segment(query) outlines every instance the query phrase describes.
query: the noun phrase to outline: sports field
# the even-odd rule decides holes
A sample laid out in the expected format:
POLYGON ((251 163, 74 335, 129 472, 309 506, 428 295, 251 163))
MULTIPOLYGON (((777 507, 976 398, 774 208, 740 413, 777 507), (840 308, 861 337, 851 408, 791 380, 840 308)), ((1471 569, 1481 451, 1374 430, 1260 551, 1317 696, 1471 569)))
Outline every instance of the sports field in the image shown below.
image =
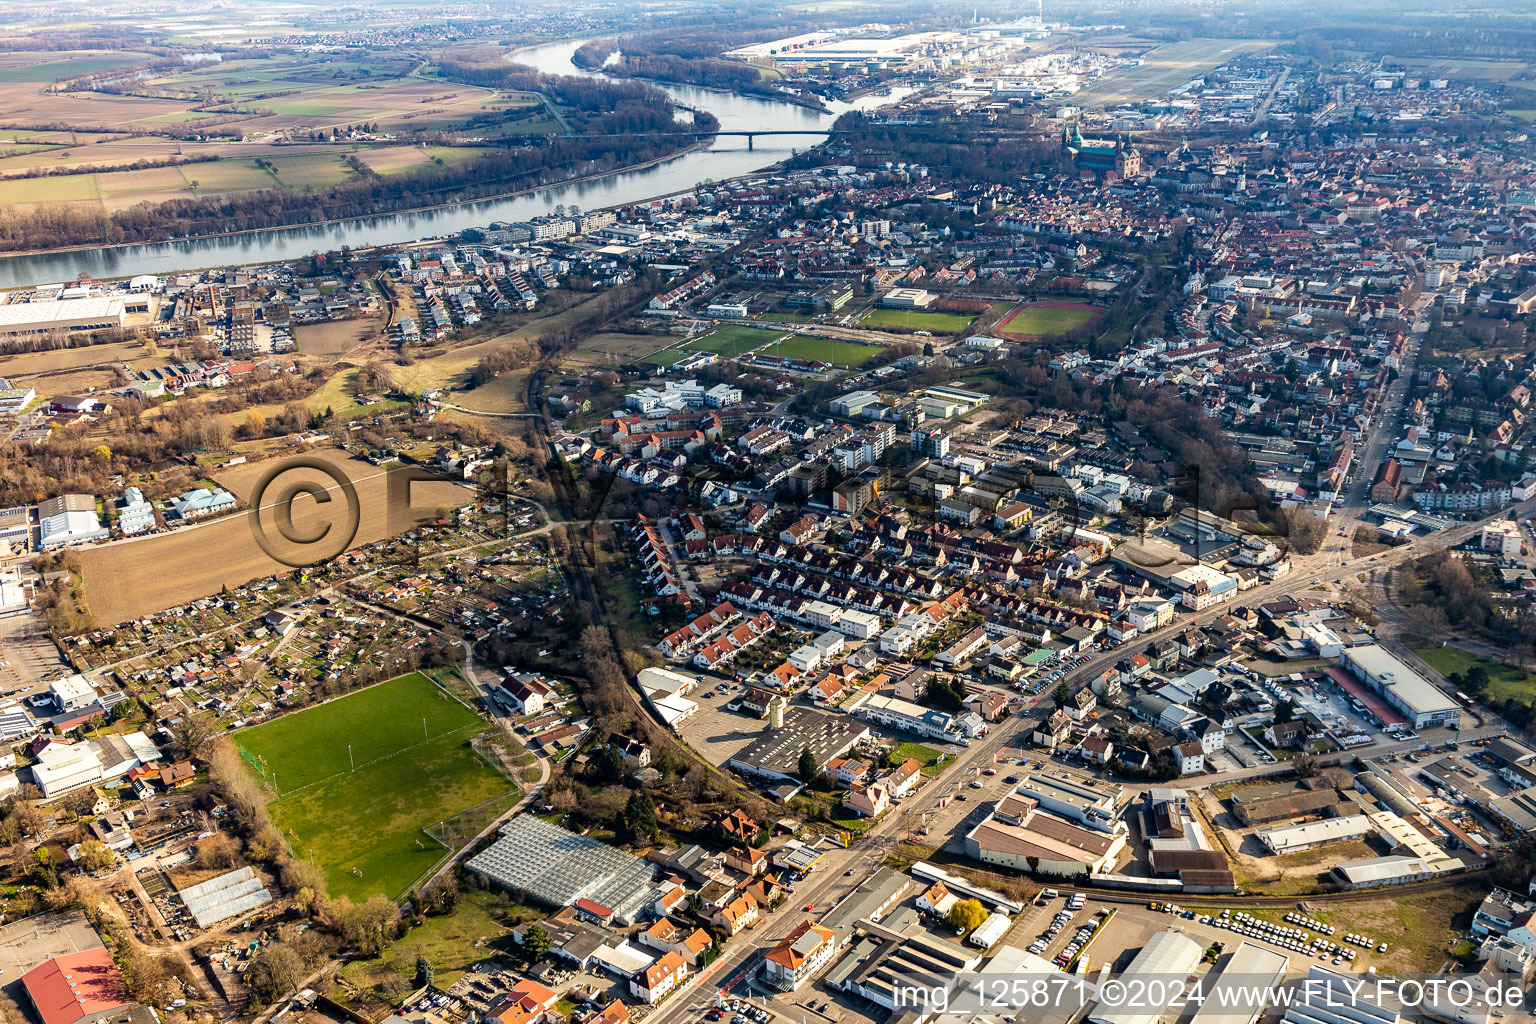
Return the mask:
POLYGON ((772 346, 764 354, 786 358, 815 360, 839 366, 859 368, 883 350, 879 345, 867 345, 817 337, 791 336, 772 346))
POLYGON ((688 350, 712 352, 728 357, 741 355, 770 343, 783 335, 773 331, 737 325, 723 325, 689 342, 683 347, 688 350))
POLYGON ((1096 308, 1085 304, 1065 302, 1045 302, 1020 305, 996 325, 996 331, 1003 336, 1016 338, 1045 336, 1065 333, 1090 323, 1101 312, 1096 308))
POLYGON ((956 334, 966 330, 975 318, 972 314, 917 311, 894 309, 876 309, 869 312, 859 323, 860 327, 875 329, 886 328, 902 328, 912 330, 926 330, 932 333, 956 334))
POLYGON ((689 355, 681 349, 673 348, 655 352, 640 358, 638 362, 651 365, 664 367, 673 365, 689 355))
POLYGON ((234 737, 251 769, 277 797, 268 805, 270 814, 298 858, 311 857, 325 873, 330 896, 346 895, 357 903, 379 893, 396 899, 448 851, 421 832, 423 828, 516 788, 467 746, 486 725, 482 718, 420 673, 413 673, 238 733, 234 737))

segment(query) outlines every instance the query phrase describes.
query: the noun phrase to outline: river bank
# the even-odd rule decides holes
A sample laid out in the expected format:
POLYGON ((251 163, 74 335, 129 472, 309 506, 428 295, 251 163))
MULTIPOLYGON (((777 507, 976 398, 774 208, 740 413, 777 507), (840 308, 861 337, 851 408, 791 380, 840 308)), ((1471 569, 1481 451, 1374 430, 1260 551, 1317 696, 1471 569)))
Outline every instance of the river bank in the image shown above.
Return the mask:
MULTIPOLYGON (((762 92, 730 89, 723 87, 699 83, 673 81, 611 68, 609 63, 615 54, 622 56, 622 51, 615 50, 606 57, 603 63, 595 67, 579 62, 574 52, 571 60, 572 66, 588 73, 643 82, 664 88, 668 87, 689 88, 726 95, 737 95, 770 101, 784 102, 824 114, 834 113, 820 98, 808 98, 767 88, 762 92)), ((516 51, 508 54, 509 61, 516 51)))
MULTIPOLYGON (((712 144, 712 139, 703 139, 672 153, 637 163, 607 169, 580 176, 471 199, 444 202, 394 211, 386 215, 406 215, 447 209, 479 203, 497 202, 537 193, 547 189, 590 182, 616 174, 637 172, 684 157, 688 154, 712 144)), ((282 225, 194 235, 154 242, 125 242, 104 244, 86 244, 7 252, 0 252, 0 265, 4 260, 58 253, 63 254, 101 250, 124 249, 180 242, 196 242, 259 234, 303 227, 325 227, 355 221, 356 217, 341 217, 309 221, 302 224, 282 225)))
MULTIPOLYGON (((359 249, 447 237, 471 227, 481 228, 493 221, 517 222, 552 213, 557 204, 586 210, 614 208, 690 192, 704 181, 727 181, 762 173, 815 143, 845 106, 837 103, 832 114, 822 114, 794 104, 690 87, 658 85, 680 106, 705 110, 716 117, 720 130, 745 131, 808 132, 804 141, 791 135, 759 138, 751 151, 743 138, 718 138, 646 164, 614 170, 492 198, 305 224, 227 232, 157 243, 135 243, 0 255, 0 288, 17 288, 87 277, 107 280, 144 274, 163 276, 202 268, 284 262, 346 247, 359 249)), ((519 48, 517 62, 550 74, 592 75, 569 62, 581 39, 519 48)), ((864 110, 902 98, 904 91, 856 105, 864 110)))

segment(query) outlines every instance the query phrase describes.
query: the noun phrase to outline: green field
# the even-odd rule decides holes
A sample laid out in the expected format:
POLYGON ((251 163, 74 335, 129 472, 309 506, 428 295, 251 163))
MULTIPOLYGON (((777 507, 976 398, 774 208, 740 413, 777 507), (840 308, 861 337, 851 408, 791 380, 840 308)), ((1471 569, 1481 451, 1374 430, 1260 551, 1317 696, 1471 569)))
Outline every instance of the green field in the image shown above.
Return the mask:
POLYGON ((271 161, 276 165, 278 178, 287 187, 301 190, 306 187, 318 187, 336 184, 355 176, 353 171, 343 162, 338 154, 308 154, 298 156, 281 158, 271 161))
POLYGON ((125 51, 121 56, 94 58, 86 57, 62 60, 51 60, 30 64, 21 64, 0 68, 0 84, 43 83, 133 64, 148 59, 146 54, 125 51))
POLYGON ((515 788, 467 746, 486 725, 479 714, 443 692, 422 674, 413 673, 241 732, 235 738, 252 769, 281 794, 268 805, 271 816, 298 858, 312 857, 325 874, 330 895, 361 901, 377 893, 397 898, 447 852, 421 829, 515 788))
POLYGON ((964 331, 976 318, 971 314, 916 311, 894 309, 876 309, 871 311, 859 322, 859 326, 869 328, 904 328, 914 330, 926 330, 933 333, 955 334, 964 331))
POLYGON ((688 353, 680 349, 673 348, 655 352, 640 358, 637 362, 663 367, 672 365, 687 357, 688 353))
POLYGON ((770 343, 782 335, 773 331, 737 325, 723 325, 687 343, 683 347, 688 350, 712 352, 728 357, 741 355, 770 343))
POLYGON ((797 336, 789 337, 767 349, 764 354, 793 359, 809 359, 846 367, 856 368, 863 365, 882 351, 882 347, 815 337, 797 336))
POLYGON ((1027 305, 1019 309, 1012 319, 998 325, 998 331, 1006 334, 1030 336, 1060 334, 1073 330, 1090 322, 1095 314, 1094 310, 1082 309, 1058 308, 1042 305, 1027 305))
POLYGON ((251 190, 277 187, 278 183, 272 175, 249 159, 239 159, 184 165, 177 168, 189 185, 196 180, 198 192, 217 192, 251 190))
POLYGON ((893 752, 895 756, 903 760, 910 758, 917 760, 922 767, 921 775, 930 779, 940 774, 943 769, 944 755, 942 751, 932 747, 912 742, 904 742, 897 745, 893 752))
POLYGON ((10 180, 0 180, 0 205, 29 203, 97 201, 101 199, 96 174, 69 175, 10 180))
POLYGON ((1414 650, 1416 654, 1443 675, 1448 676, 1455 672, 1464 675, 1475 665, 1481 665, 1490 677, 1486 695, 1496 699, 1512 699, 1525 702, 1536 702, 1536 675, 1517 668, 1477 656, 1463 649, 1453 646, 1440 647, 1414 650))

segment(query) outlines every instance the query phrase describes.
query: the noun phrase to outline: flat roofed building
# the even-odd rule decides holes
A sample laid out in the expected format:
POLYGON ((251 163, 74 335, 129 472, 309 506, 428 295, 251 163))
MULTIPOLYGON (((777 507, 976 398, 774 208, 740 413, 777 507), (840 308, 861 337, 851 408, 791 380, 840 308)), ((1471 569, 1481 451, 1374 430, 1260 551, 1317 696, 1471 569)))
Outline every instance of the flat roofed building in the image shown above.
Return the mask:
POLYGON ((77 710, 96 701, 97 694, 94 686, 82 674, 76 674, 54 681, 50 687, 50 693, 61 711, 67 712, 77 710))
POLYGON ((1462 709, 1456 702, 1422 676, 1377 644, 1368 644, 1346 649, 1341 658, 1342 665, 1404 715, 1415 729, 1433 726, 1453 726, 1458 725, 1462 709))
POLYGON ((726 762, 726 767, 759 778, 799 781, 798 766, 801 749, 809 749, 819 768, 824 768, 829 761, 847 752, 870 735, 869 727, 847 716, 831 715, 805 708, 790 708, 785 712, 783 726, 766 732, 726 762))
POLYGON ((887 292, 879 301, 880 306, 891 308, 925 309, 935 301, 935 295, 923 289, 900 287, 887 292))
POLYGON ((1036 772, 1028 775, 1016 790, 1018 794, 1037 801, 1042 808, 1099 831, 1124 833, 1126 826, 1120 817, 1127 799, 1124 789, 1119 783, 1089 778, 1078 779, 1061 775, 1036 772))
POLYGON ((16 336, 63 331, 92 330, 123 327, 126 322, 122 299, 108 297, 88 297, 82 298, 0 304, 0 336, 16 336))

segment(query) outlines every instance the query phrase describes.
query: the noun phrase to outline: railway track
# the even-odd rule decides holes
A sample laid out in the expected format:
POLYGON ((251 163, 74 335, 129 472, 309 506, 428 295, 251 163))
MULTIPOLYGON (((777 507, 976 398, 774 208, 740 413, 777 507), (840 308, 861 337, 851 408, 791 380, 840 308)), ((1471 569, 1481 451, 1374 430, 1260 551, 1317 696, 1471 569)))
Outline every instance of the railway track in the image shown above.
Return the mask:
POLYGON ((1161 894, 1154 892, 1140 893, 1117 889, 1077 885, 1065 886, 1103 902, 1126 904, 1144 904, 1153 900, 1165 902, 1172 898, 1181 907, 1204 910, 1213 908, 1224 909, 1234 906, 1295 909, 1303 901, 1316 909, 1318 904, 1347 904, 1433 892, 1454 885, 1483 878, 1491 874, 1490 868, 1437 879, 1380 888, 1323 893, 1288 895, 1232 894, 1161 894))

